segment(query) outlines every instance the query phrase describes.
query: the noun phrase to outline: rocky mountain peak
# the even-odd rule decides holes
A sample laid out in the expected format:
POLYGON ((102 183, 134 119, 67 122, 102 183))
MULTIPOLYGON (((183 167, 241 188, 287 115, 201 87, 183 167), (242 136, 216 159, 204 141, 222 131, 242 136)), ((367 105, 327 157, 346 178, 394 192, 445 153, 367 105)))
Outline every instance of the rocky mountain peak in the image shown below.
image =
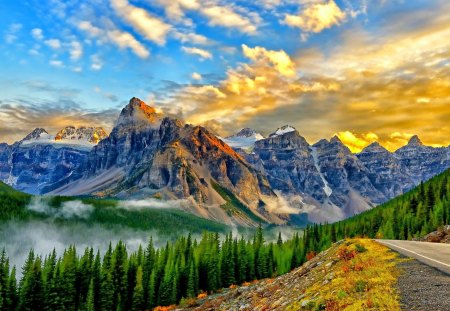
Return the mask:
POLYGON ((382 152, 386 152, 387 150, 377 142, 374 142, 364 148, 361 152, 361 153, 365 153, 382 152))
POLYGON ((335 135, 330 139, 330 143, 334 143, 343 144, 339 137, 336 135, 335 135))
POLYGON ((278 136, 284 135, 284 134, 292 132, 296 132, 296 128, 290 125, 285 125, 279 128, 274 132, 269 135, 269 137, 278 136))
POLYGON ((154 108, 149 106, 143 101, 133 96, 129 102, 129 104, 122 109, 121 113, 117 122, 117 125, 132 124, 144 124, 153 123, 160 119, 154 108))
POLYGON ((417 135, 413 135, 415 136, 412 136, 408 142, 408 145, 413 146, 423 146, 423 144, 420 139, 417 135))
POLYGON ((42 139, 44 138, 47 139, 49 135, 47 131, 45 129, 41 128, 36 128, 24 138, 23 137, 22 141, 28 141, 42 139))
POLYGON ((240 130, 240 131, 233 135, 227 137, 227 138, 244 137, 248 138, 251 137, 259 137, 257 138, 262 139, 264 138, 261 134, 250 128, 244 128, 240 130))
POLYGON ((78 128, 74 126, 67 126, 60 130, 56 135, 54 139, 56 141, 65 141, 78 142, 82 143, 85 142, 93 144, 97 144, 101 140, 108 136, 104 129, 100 127, 85 127, 83 126, 78 128))

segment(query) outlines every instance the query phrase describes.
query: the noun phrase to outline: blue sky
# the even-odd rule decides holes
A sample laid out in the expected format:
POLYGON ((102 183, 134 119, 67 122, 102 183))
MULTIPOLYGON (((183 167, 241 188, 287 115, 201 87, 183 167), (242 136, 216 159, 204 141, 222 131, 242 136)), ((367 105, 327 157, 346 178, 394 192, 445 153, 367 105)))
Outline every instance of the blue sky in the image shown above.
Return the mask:
POLYGON ((3 1, 0 5, 0 87, 0 140, 11 142, 20 138, 37 126, 45 127, 51 132, 67 124, 99 124, 110 130, 120 110, 132 96, 136 96, 168 113, 174 114, 193 123, 205 124, 225 134, 248 125, 267 133, 286 123, 292 124, 310 141, 337 134, 357 148, 375 139, 382 141, 391 149, 403 143, 412 133, 419 133, 431 144, 449 144, 446 122, 429 125, 434 115, 439 114, 443 120, 449 115, 447 86, 448 79, 440 83, 425 77, 448 77, 448 49, 449 5, 444 1, 428 1, 272 0, 250 1, 196 0, 119 0, 97 1, 28 0, 24 1, 3 1), (417 115, 405 116, 405 111, 417 110, 417 115), (393 106, 397 111, 391 115, 386 109, 393 106), (362 120, 372 118, 371 127, 362 120))

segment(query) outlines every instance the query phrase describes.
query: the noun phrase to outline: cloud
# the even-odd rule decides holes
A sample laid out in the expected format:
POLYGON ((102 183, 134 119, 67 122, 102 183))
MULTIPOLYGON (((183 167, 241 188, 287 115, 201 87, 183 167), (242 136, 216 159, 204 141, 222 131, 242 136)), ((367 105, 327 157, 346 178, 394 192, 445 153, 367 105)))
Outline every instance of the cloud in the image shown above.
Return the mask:
POLYGON ((166 37, 171 27, 169 24, 167 24, 160 19, 141 8, 139 8, 129 4, 128 0, 111 0, 111 4, 116 13, 126 21, 142 35, 149 40, 154 42, 160 45, 164 45, 166 41, 166 37))
POLYGON ((50 59, 49 64, 54 67, 62 68, 64 67, 64 63, 62 61, 58 60, 51 60, 50 59))
POLYGON ((278 51, 270 51, 258 46, 250 49, 247 45, 243 44, 242 47, 243 52, 246 57, 254 61, 271 63, 280 73, 288 77, 295 76, 296 72, 295 65, 292 60, 287 53, 282 50, 278 51))
POLYGON ((50 40, 45 40, 44 43, 53 49, 60 49, 61 47, 61 43, 59 39, 48 39, 50 40))
POLYGON ((108 32, 108 35, 111 41, 116 43, 119 47, 123 48, 128 47, 132 49, 136 55, 137 55, 142 58, 146 58, 150 56, 150 52, 146 49, 147 48, 134 38, 131 34, 126 32, 122 32, 118 30, 113 30, 108 32))
POLYGON ((302 11, 297 15, 286 14, 283 22, 292 27, 297 27, 301 29, 306 33, 310 32, 319 33, 325 29, 330 28, 335 25, 338 25, 345 20, 346 16, 345 12, 341 10, 333 0, 328 1, 330 2, 324 3, 318 3, 308 6, 302 11))
POLYGON ((103 61, 99 55, 97 54, 95 54, 90 57, 91 59, 91 69, 95 71, 96 71, 100 70, 103 66, 103 61))
MULTIPOLYGON (((95 26, 88 21, 82 21, 78 23, 77 27, 82 30, 88 33, 92 37, 98 38, 100 40, 106 40, 122 48, 129 48, 138 56, 145 59, 150 56, 150 51, 130 33, 116 29, 108 29, 104 30, 100 28, 95 26)), ((99 70, 102 66, 96 65, 94 70, 99 70)))
POLYGON ((379 140, 379 138, 376 134, 371 132, 367 133, 359 134, 355 134, 349 131, 345 131, 343 132, 339 132, 335 134, 352 152, 359 152, 364 148, 370 144, 374 142, 379 140))
POLYGON ((83 47, 80 42, 76 41, 72 41, 70 44, 71 48, 70 53, 70 57, 72 60, 76 60, 80 59, 83 54, 83 47))
POLYGON ((240 31, 244 33, 251 34, 255 34, 257 31, 257 27, 260 22, 260 18, 258 14, 254 13, 253 16, 253 20, 234 11, 232 7, 228 6, 222 6, 215 5, 211 6, 207 6, 202 8, 200 12, 209 19, 209 25, 214 26, 221 26, 231 28, 235 28, 240 31))
POLYGON ((91 214, 94 210, 93 206, 89 204, 85 204, 80 201, 70 201, 62 203, 61 207, 57 208, 52 207, 48 205, 48 201, 40 197, 33 197, 30 204, 27 207, 29 210, 40 213, 45 214, 57 218, 66 218, 64 219, 78 218, 87 219, 91 214))
POLYGON ((43 33, 43 30, 39 28, 35 28, 31 30, 31 34, 33 38, 40 41, 41 39, 42 41, 44 37, 43 33))
POLYGON ((6 29, 4 38, 6 43, 9 44, 10 44, 14 43, 17 39, 17 33, 22 29, 23 25, 19 23, 11 23, 7 29, 6 29))
POLYGON ((202 49, 194 47, 187 47, 183 46, 181 47, 182 51, 183 51, 188 54, 196 55, 200 56, 201 59, 212 59, 213 56, 212 55, 209 51, 202 49))
POLYGON ((191 78, 195 80, 202 80, 202 75, 196 72, 194 72, 191 74, 191 78))
POLYGON ((187 43, 185 42, 202 45, 207 45, 211 44, 211 42, 206 36, 190 32, 185 33, 183 32, 178 31, 173 33, 173 37, 177 39, 183 43, 187 43))

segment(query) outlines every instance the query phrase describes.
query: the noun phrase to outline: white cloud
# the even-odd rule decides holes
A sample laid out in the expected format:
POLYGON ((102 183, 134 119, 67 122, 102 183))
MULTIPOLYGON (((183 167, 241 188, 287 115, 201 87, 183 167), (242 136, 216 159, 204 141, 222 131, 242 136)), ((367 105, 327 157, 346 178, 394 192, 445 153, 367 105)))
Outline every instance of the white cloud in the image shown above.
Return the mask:
MULTIPOLYGON (((130 33, 118 30, 119 29, 110 29, 104 30, 100 28, 95 26, 91 23, 87 21, 82 21, 78 24, 78 28, 88 33, 91 37, 95 37, 101 40, 107 40, 120 47, 121 48, 129 48, 137 55, 142 58, 146 58, 150 55, 150 51, 130 33)), ((100 69, 99 66, 94 66, 96 70, 100 69)))
POLYGON ((103 65, 103 61, 100 57, 99 55, 95 54, 91 56, 91 69, 95 71, 102 69, 103 65))
POLYGON ((70 54, 70 58, 73 60, 78 60, 83 54, 83 47, 80 42, 76 41, 73 41, 70 43, 71 47, 70 54))
POLYGON ((53 49, 57 49, 61 48, 61 42, 57 39, 50 39, 45 41, 44 41, 46 45, 47 45, 53 49))
POLYGON ((134 28, 145 37, 149 40, 154 42, 160 45, 164 45, 166 41, 166 37, 168 33, 171 28, 171 26, 158 18, 152 15, 144 9, 140 8, 134 6, 129 4, 128 0, 111 0, 111 4, 115 11, 120 16, 126 21, 134 28))
POLYGON ((50 65, 55 67, 62 68, 64 67, 64 63, 62 61, 58 60, 51 60, 49 63, 50 65))
POLYGON ((335 25, 339 25, 346 17, 346 13, 340 9, 334 1, 332 0, 327 3, 320 3, 312 4, 302 11, 297 15, 286 14, 284 21, 287 25, 300 28, 305 32, 311 32, 318 33, 325 29, 330 28, 335 25))
POLYGON ((150 54, 150 53, 143 44, 142 44, 133 37, 130 33, 117 30, 113 30, 108 32, 108 36, 112 42, 115 42, 119 47, 123 48, 128 47, 132 49, 136 55, 137 55, 142 58, 147 58, 150 54))
POLYGON ((211 53, 209 51, 202 49, 194 47, 187 47, 183 46, 182 49, 184 52, 189 54, 196 55, 200 56, 201 59, 210 59, 213 57, 211 53))
POLYGON ((43 31, 43 30, 39 28, 35 28, 31 30, 31 34, 34 39, 38 40, 42 40, 44 38, 43 31))
POLYGON ((190 43, 202 45, 206 45, 210 44, 210 40, 206 37, 205 36, 190 32, 191 33, 175 32, 174 31, 173 37, 177 39, 183 43, 190 43))
POLYGON ((191 76, 192 79, 197 80, 202 80, 202 75, 196 72, 193 72, 191 76))
POLYGON ((227 6, 221 6, 216 5, 204 7, 200 10, 201 14, 205 16, 209 19, 209 25, 214 26, 221 26, 231 28, 235 28, 240 31, 246 33, 251 34, 255 34, 257 30, 257 25, 260 19, 256 13, 253 14, 253 20, 234 11, 231 7, 227 6))

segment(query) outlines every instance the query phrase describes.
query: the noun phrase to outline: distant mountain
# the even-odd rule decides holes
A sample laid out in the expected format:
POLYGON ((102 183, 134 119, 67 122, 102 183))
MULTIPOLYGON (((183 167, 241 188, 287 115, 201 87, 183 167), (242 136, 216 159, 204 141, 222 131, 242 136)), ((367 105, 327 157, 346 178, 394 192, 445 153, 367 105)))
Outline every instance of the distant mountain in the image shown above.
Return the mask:
POLYGON ((238 148, 246 150, 251 150, 249 149, 253 148, 255 142, 259 140, 264 139, 264 136, 261 134, 252 129, 248 128, 244 128, 239 131, 239 132, 235 134, 221 139, 232 148, 238 148))
POLYGON ((101 140, 108 136, 106 132, 100 127, 83 127, 77 128, 73 126, 67 126, 58 132, 55 137, 55 141, 66 141, 85 142, 93 144, 97 144, 101 140))
POLYGON ((34 194, 38 194, 45 193, 58 186, 61 181, 70 176, 87 160, 87 156, 92 147, 101 139, 105 138, 107 135, 102 128, 85 127, 77 128, 70 126, 63 129, 55 136, 50 135, 44 128, 37 128, 27 135, 21 140, 12 145, 0 144, 0 180, 14 187, 19 190, 34 194))

